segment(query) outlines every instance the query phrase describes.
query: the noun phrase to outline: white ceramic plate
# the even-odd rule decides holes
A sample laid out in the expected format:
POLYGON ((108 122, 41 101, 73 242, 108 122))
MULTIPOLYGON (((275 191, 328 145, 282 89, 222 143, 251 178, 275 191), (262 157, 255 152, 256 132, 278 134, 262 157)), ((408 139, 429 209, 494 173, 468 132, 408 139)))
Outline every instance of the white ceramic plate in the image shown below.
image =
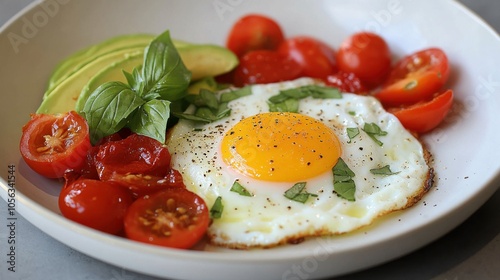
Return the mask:
MULTIPOLYGON (((300 279, 333 276, 369 267, 399 257, 438 238, 462 222, 490 197, 499 184, 500 154, 498 147, 500 140, 498 110, 500 106, 500 74, 497 70, 500 63, 500 38, 486 24, 455 1, 400 1, 396 0, 358 1, 327 0, 321 1, 261 1, 226 0, 196 1, 126 0, 90 1, 50 0, 32 5, 0 29, 0 80, 1 158, 3 166, 16 165, 16 193, 17 211, 37 227, 61 242, 95 258, 132 270, 160 277, 199 279, 300 279), (458 104, 444 124, 424 139, 435 158, 437 185, 420 203, 408 210, 392 214, 357 232, 332 238, 312 239, 297 245, 290 245, 268 250, 237 251, 204 246, 191 251, 166 249, 137 243, 91 230, 67 220, 58 213, 57 198, 61 183, 39 177, 24 164, 18 152, 18 141, 22 126, 38 106, 51 71, 62 58, 81 48, 119 34, 142 32, 159 33, 169 28, 173 37, 182 40, 222 44, 232 23, 247 12, 264 13, 276 19, 284 28, 287 36, 302 34, 314 35, 335 46, 354 31, 367 30, 378 32, 387 40, 397 57, 430 46, 442 47, 447 53, 453 68, 449 84, 456 92, 458 104)), ((5 171, 0 182, 2 199, 7 200, 7 176, 5 171)))

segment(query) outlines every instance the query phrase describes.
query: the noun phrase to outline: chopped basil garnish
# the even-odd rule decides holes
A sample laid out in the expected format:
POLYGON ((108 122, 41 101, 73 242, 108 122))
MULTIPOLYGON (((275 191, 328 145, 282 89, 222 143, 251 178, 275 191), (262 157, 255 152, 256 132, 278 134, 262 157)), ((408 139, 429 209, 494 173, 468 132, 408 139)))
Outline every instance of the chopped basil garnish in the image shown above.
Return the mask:
POLYGON ((346 143, 351 143, 352 139, 356 137, 360 133, 359 128, 355 127, 356 128, 348 128, 346 129, 348 137, 349 137, 349 141, 346 143))
POLYGON ((249 197, 253 196, 250 192, 243 187, 238 181, 235 181, 232 186, 230 190, 230 191, 235 192, 243 196, 249 196, 249 197))
POLYGON ((296 99, 288 99, 282 102, 276 103, 274 103, 268 102, 270 112, 298 112, 299 106, 299 101, 296 99))
POLYGON ((319 86, 317 85, 307 85, 296 88, 284 90, 280 91, 279 94, 273 96, 268 99, 269 109, 272 112, 289 112, 298 113, 298 100, 308 97, 312 97, 318 99, 338 99, 342 98, 341 92, 336 88, 319 86))
POLYGON ((354 116, 356 116, 356 112, 354 111, 349 111, 349 113, 348 111, 349 115, 354 116))
POLYGON ((218 196, 215 201, 213 205, 210 210, 210 217, 214 219, 218 219, 221 218, 224 207, 222 203, 222 197, 218 196))
POLYGON ((400 172, 395 172, 391 171, 390 166, 388 165, 385 166, 380 168, 370 169, 370 171, 372 174, 379 175, 394 175, 399 173, 400 172))
POLYGON ((304 203, 305 203, 310 196, 317 197, 317 195, 315 194, 309 193, 305 191, 306 182, 300 182, 295 184, 289 189, 285 192, 284 196, 289 199, 297 202, 304 203))
POLYGON ((364 131, 368 134, 371 139, 376 142, 379 146, 383 146, 383 143, 376 137, 379 136, 383 136, 387 135, 387 132, 386 131, 382 131, 380 127, 377 124, 373 123, 365 123, 363 130, 364 131))
POLYGON ((223 103, 229 102, 245 96, 251 95, 252 94, 252 90, 251 86, 246 86, 246 87, 222 93, 220 97, 220 102, 223 103))
POLYGON ((216 93, 206 89, 201 89, 199 94, 190 94, 185 97, 185 100, 196 107, 194 114, 178 112, 172 112, 173 115, 181 119, 185 119, 200 122, 210 123, 224 118, 230 115, 231 110, 228 106, 228 102, 239 98, 251 94, 251 87, 246 87, 233 91, 231 91, 221 94, 218 100, 216 93))
POLYGON ((355 176, 354 172, 350 169, 342 158, 339 158, 338 161, 332 170, 334 177, 334 190, 336 194, 340 197, 345 199, 349 201, 355 201, 355 196, 354 196, 356 188, 355 183, 352 178, 355 176))

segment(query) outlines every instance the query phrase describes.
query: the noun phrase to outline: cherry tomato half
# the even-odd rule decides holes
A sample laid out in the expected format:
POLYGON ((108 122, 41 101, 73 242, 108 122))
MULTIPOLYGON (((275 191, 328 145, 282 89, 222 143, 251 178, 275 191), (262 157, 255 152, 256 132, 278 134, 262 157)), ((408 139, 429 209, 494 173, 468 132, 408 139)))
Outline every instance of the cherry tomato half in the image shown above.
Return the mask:
POLYGON ((133 200, 132 195, 124 188, 115 183, 88 179, 79 179, 70 183, 64 188, 61 191, 58 202, 61 213, 67 218, 86 226, 111 234, 119 234, 123 229, 123 221, 128 208, 132 204, 133 200))
POLYGON ((143 195, 149 193, 168 187, 184 186, 182 182, 178 182, 181 176, 175 173, 170 167, 170 154, 167 148, 158 141, 149 137, 136 134, 132 134, 125 139, 103 143, 100 147, 95 159, 95 163, 100 179, 104 181, 114 181, 126 187, 134 193, 138 195, 143 195))
POLYGON ((381 91, 374 95, 385 105, 390 106, 407 105, 422 101, 426 101, 432 98, 435 93, 441 90, 448 78, 449 74, 449 63, 446 55, 441 49, 435 48, 430 48, 415 53, 405 57, 397 62, 390 74, 387 81, 381 91))
POLYGON ((352 35, 342 42, 337 52, 337 56, 336 57, 339 70, 350 73, 353 73, 363 81, 368 88, 373 88, 383 83, 387 76, 391 68, 391 56, 389 47, 383 38, 373 33, 367 32, 360 32, 352 35))
POLYGON ((276 50, 284 39, 284 36, 281 27, 272 19, 263 15, 251 14, 240 18, 233 26, 229 33, 226 44, 227 48, 234 52, 239 58, 250 51, 257 50, 276 50))
POLYGON ((288 57, 282 55, 276 51, 259 50, 257 51, 252 51, 248 53, 241 58, 239 66, 235 69, 234 78, 234 84, 240 87, 249 84, 262 84, 292 80, 299 77, 301 72, 301 68, 295 61, 288 57))
POLYGON ((130 239, 151 244, 175 248, 180 248, 184 249, 193 247, 204 235, 208 227, 210 219, 208 209, 204 201, 198 195, 185 189, 177 188, 172 188, 139 198, 129 207, 124 221, 126 236, 130 239))
POLYGON ((325 83, 330 86, 336 87, 343 92, 360 94, 365 96, 368 92, 368 91, 359 78, 353 73, 349 73, 341 71, 339 71, 332 75, 327 76, 325 83))
POLYGON ((85 165, 87 154, 91 146, 89 138, 89 131, 87 123, 84 118, 79 115, 75 112, 69 112, 61 115, 33 114, 30 121, 23 127, 22 136, 20 142, 20 151, 23 158, 28 165, 36 172, 46 177, 53 178, 59 178, 63 177, 64 173, 69 170, 79 171, 85 165))
POLYGON ((438 126, 443 120, 451 109, 453 102, 453 90, 448 90, 443 93, 436 95, 431 101, 418 103, 407 107, 388 109, 392 113, 398 118, 405 128, 413 132, 422 133, 428 132, 438 126))
POLYGON ((300 75, 302 76, 322 79, 326 79, 327 76, 336 72, 335 51, 325 43, 317 39, 305 36, 298 36, 285 40, 280 46, 278 50, 281 54, 289 57, 299 64, 301 66, 302 70, 300 75))

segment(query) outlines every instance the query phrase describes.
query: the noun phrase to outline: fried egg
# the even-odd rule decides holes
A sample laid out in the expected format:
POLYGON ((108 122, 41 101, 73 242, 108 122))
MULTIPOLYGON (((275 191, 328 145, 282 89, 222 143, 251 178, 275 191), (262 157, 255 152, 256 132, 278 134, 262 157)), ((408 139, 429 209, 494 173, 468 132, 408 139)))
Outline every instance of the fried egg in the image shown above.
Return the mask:
POLYGON ((412 206, 428 189, 433 169, 428 165, 426 151, 418 140, 402 126, 395 116, 387 112, 374 97, 343 93, 340 99, 317 99, 309 96, 299 100, 298 112, 270 112, 268 99, 283 90, 315 84, 315 80, 307 78, 272 84, 251 86, 251 94, 229 102, 230 113, 228 117, 206 124, 181 119, 169 133, 167 145, 172 157, 172 168, 179 170, 188 189, 200 195, 210 208, 219 198, 223 208, 220 218, 213 219, 207 234, 212 244, 233 248, 271 247, 282 244, 297 242, 307 237, 339 234, 346 233, 370 224, 379 216, 412 206), (340 163, 349 168, 347 174, 334 173, 340 163), (368 127, 376 128, 379 133, 374 135, 368 127))

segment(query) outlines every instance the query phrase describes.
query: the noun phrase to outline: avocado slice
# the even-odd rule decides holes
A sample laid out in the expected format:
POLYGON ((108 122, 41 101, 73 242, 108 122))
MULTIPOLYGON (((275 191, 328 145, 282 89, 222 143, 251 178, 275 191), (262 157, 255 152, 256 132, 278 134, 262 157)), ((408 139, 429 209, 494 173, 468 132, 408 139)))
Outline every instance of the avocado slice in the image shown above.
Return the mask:
MULTIPOLYGON (((144 48, 129 50, 121 50, 98 57, 95 61, 89 63, 65 79, 53 89, 51 93, 44 98, 37 112, 49 114, 62 113, 72 110, 81 111, 88 97, 97 87, 106 82, 113 81, 126 81, 122 71, 124 70, 130 73, 134 67, 142 65, 143 60, 144 48)), ((192 73, 192 82, 207 77, 213 77, 230 71, 237 66, 239 60, 232 52, 225 48, 214 45, 199 45, 187 44, 177 48, 180 56, 186 66, 192 73)))
POLYGON ((124 35, 115 37, 84 49, 70 56, 62 61, 55 69, 49 79, 46 95, 50 93, 52 89, 66 78, 100 56, 106 54, 124 49, 139 47, 145 48, 154 38, 154 35, 146 34, 134 34, 130 35, 124 35))
POLYGON ((87 64, 77 71, 73 73, 66 78, 52 89, 50 93, 44 96, 42 103, 36 112, 50 114, 67 112, 75 109, 75 104, 83 87, 100 71, 115 62, 120 61, 128 57, 138 55, 142 56, 144 48, 139 46, 138 48, 126 49, 117 51, 100 56, 95 60, 87 64))
POLYGON ((141 65, 143 61, 143 52, 139 52, 124 59, 113 63, 109 65, 93 76, 83 88, 77 100, 74 108, 77 112, 81 112, 83 109, 86 101, 92 92, 96 90, 99 86, 107 82, 113 81, 117 81, 127 83, 126 77, 123 73, 123 70, 131 74, 134 68, 141 65))
MULTIPOLYGON (((141 47, 146 48, 155 37, 154 35, 148 34, 133 34, 131 35, 121 35, 84 49, 68 57, 58 64, 49 79, 47 91, 46 91, 45 95, 50 94, 53 88, 73 73, 77 71, 100 56, 113 52, 125 49, 141 47)), ((191 45, 191 43, 179 40, 173 40, 174 45, 177 47, 181 47, 191 45)))
POLYGON ((238 65, 239 61, 236 55, 227 49, 221 46, 206 44, 202 44, 198 45, 191 45, 178 48, 178 50, 185 65, 192 73, 192 80, 195 81, 205 77, 214 77, 228 72, 235 68, 238 65))
POLYGON ((186 91, 190 94, 198 94, 202 89, 206 89, 214 92, 218 90, 219 89, 219 85, 218 84, 212 76, 210 76, 201 79, 197 81, 191 83, 186 91))

